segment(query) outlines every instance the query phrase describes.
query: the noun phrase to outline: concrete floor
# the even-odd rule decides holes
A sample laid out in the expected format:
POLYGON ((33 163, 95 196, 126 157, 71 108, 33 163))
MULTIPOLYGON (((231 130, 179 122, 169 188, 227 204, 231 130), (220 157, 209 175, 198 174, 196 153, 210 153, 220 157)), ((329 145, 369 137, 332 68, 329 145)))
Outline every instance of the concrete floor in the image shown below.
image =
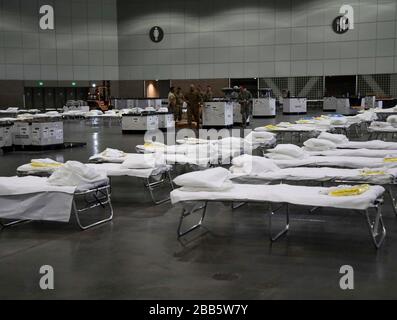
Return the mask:
MULTIPOLYGON (((139 180, 120 178, 113 180, 113 200, 115 215, 114 222, 85 232, 79 231, 73 218, 70 224, 46 223, 32 223, 5 230, 0 233, 0 299, 360 299, 397 298, 397 220, 393 215, 390 205, 385 206, 384 214, 388 235, 383 248, 376 253, 371 243, 364 217, 354 212, 321 209, 310 215, 306 209, 292 207, 291 231, 287 237, 270 246, 268 241, 267 218, 264 207, 257 205, 249 205, 232 212, 229 207, 219 204, 210 205, 204 229, 197 232, 183 243, 176 241, 176 229, 180 212, 180 207, 173 208, 169 203, 159 206, 152 205, 139 180), (355 271, 355 290, 343 292, 339 287, 339 270, 342 265, 352 265, 355 271), (39 287, 39 268, 44 265, 51 265, 55 272, 55 291, 42 291, 39 287)), ((16 167, 38 157, 51 157, 63 161, 72 160, 86 161, 90 155, 107 147, 133 151, 136 144, 142 143, 142 135, 121 135, 119 127, 90 127, 79 121, 65 123, 65 141, 87 141, 87 147, 60 151, 28 153, 14 153, 0 156, 0 176, 14 176, 16 167)), ((253 126, 272 122, 276 120, 255 119, 253 126)), ((276 121, 291 120, 297 118, 279 116, 276 121)))

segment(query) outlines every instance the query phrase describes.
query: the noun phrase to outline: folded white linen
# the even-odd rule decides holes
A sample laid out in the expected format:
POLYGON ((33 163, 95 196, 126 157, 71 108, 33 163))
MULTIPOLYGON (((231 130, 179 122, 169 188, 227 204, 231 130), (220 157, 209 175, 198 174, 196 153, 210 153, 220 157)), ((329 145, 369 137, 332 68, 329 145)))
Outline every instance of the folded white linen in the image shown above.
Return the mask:
POLYGON ((318 139, 313 138, 304 142, 304 146, 305 146, 304 150, 313 151, 320 151, 331 150, 336 149, 337 145, 331 141, 330 140, 318 139))
POLYGON ((299 147, 295 145, 291 144, 279 144, 281 145, 277 145, 274 149, 269 149, 268 151, 273 154, 278 154, 283 155, 294 158, 301 159, 305 157, 305 152, 299 147))
POLYGON ((48 111, 50 112, 46 112, 46 115, 51 116, 49 117, 54 116, 60 116, 60 113, 56 111, 48 111))
POLYGON ((92 110, 88 112, 84 115, 87 116, 99 116, 103 115, 103 112, 100 110, 92 110))
POLYGON ((190 157, 190 158, 185 155, 181 154, 165 154, 166 163, 170 165, 181 164, 185 164, 196 165, 201 168, 207 168, 209 165, 214 164, 218 164, 218 156, 212 158, 208 157, 202 158, 190 157))
POLYGON ((18 175, 37 175, 39 174, 44 176, 48 176, 55 172, 59 167, 54 166, 48 167, 50 166, 40 167, 33 167, 30 162, 29 164, 25 164, 18 167, 16 171, 18 175))
POLYGON ((118 177, 125 176, 141 178, 149 178, 150 176, 159 174, 168 170, 170 170, 170 167, 165 165, 156 168, 140 169, 127 169, 122 167, 121 164, 113 163, 102 163, 100 164, 86 164, 91 168, 95 169, 95 170, 104 174, 108 177, 118 177))
POLYGON ((229 138, 224 138, 219 140, 218 145, 222 147, 223 148, 236 149, 240 149, 244 148, 244 143, 245 143, 244 139, 243 139, 239 137, 227 137, 229 138))
POLYGON ((184 138, 186 139, 182 139, 175 141, 179 144, 187 144, 191 145, 200 144, 207 144, 211 141, 209 140, 193 138, 184 138))
POLYGON ((338 145, 338 144, 347 143, 349 142, 349 140, 345 135, 339 134, 333 134, 326 132, 322 132, 318 137, 319 139, 328 140, 338 145))
POLYGON ((110 158, 124 158, 126 156, 125 152, 122 151, 117 149, 108 148, 100 154, 102 155, 102 156, 110 158))
POLYGON ((261 185, 239 184, 234 184, 232 189, 227 191, 215 192, 201 191, 203 192, 186 192, 178 189, 171 192, 171 200, 173 204, 189 201, 231 201, 238 202, 251 201, 260 202, 283 203, 316 207, 326 207, 346 209, 365 210, 372 206, 377 199, 386 191, 382 186, 371 186, 369 191, 357 196, 337 197, 321 194, 329 188, 298 186, 292 186, 284 184, 278 185, 261 185))
POLYGON ((397 150, 387 150, 365 149, 335 149, 337 150, 315 151, 307 151, 310 156, 334 156, 355 157, 379 158, 397 158, 397 150))
POLYGON ((174 183, 179 186, 184 187, 196 188, 213 189, 218 189, 222 187, 226 181, 230 180, 230 173, 228 170, 221 167, 209 169, 206 170, 193 172, 182 175, 174 179, 174 183))
POLYGON ((159 108, 157 112, 162 113, 168 113, 169 109, 168 111, 168 108, 164 107, 160 107, 162 108, 159 108))
POLYGON ((267 156, 266 157, 273 160, 287 160, 304 159, 302 158, 297 158, 293 156, 285 154, 275 153, 269 153, 265 155, 267 156))
POLYGON ((371 123, 370 128, 386 128, 391 127, 390 123, 386 122, 383 122, 375 121, 371 123))
POLYGON ((204 187, 181 187, 180 189, 181 191, 190 192, 200 192, 204 191, 213 192, 227 191, 232 189, 233 188, 233 184, 230 180, 226 180, 221 186, 212 188, 204 187))
POLYGON ((245 144, 253 145, 257 144, 261 144, 270 142, 275 140, 276 135, 270 132, 259 132, 251 131, 245 138, 245 144))
POLYGON ((6 109, 5 112, 18 112, 19 108, 15 107, 10 107, 6 109))
POLYGON ((397 142, 387 142, 380 140, 371 140, 369 141, 351 141, 347 143, 339 145, 338 144, 338 148, 345 149, 366 149, 381 150, 379 149, 386 150, 397 150, 397 142))
POLYGON ((394 181, 397 176, 397 168, 348 169, 344 169, 327 167, 300 167, 280 169, 272 172, 262 172, 248 173, 233 167, 229 169, 233 174, 232 179, 239 181, 242 180, 248 183, 253 179, 256 180, 263 180, 264 182, 275 181, 318 181, 322 182, 339 180, 340 181, 348 181, 356 183, 387 184, 394 183, 394 181))
POLYGON ((121 165, 122 168, 127 169, 147 169, 154 168, 158 166, 165 165, 165 159, 163 154, 157 153, 148 153, 146 154, 128 154, 126 159, 121 165))
POLYGON ((55 186, 72 186, 89 185, 96 184, 107 179, 106 175, 102 173, 98 172, 92 168, 88 167, 88 166, 76 161, 68 161, 61 167, 52 174, 48 179, 48 183, 55 186))
MULTIPOLYGON (((383 158, 354 157, 330 156, 311 156, 303 159, 285 160, 275 160, 276 165, 282 168, 298 167, 307 166, 335 167, 344 168, 378 168, 382 167, 393 168, 397 167, 397 162, 392 162, 386 163, 383 158)), ((266 157, 268 156, 266 153, 266 157)))
POLYGON ((281 169, 275 164, 273 160, 262 157, 247 155, 243 155, 238 157, 237 157, 232 160, 233 167, 231 169, 232 173, 236 168, 240 173, 243 172, 249 175, 252 174, 264 173, 269 172, 273 172, 281 169))
POLYGON ((128 154, 122 151, 115 149, 111 149, 109 148, 104 151, 89 158, 89 161, 100 162, 121 163, 125 160, 128 154))

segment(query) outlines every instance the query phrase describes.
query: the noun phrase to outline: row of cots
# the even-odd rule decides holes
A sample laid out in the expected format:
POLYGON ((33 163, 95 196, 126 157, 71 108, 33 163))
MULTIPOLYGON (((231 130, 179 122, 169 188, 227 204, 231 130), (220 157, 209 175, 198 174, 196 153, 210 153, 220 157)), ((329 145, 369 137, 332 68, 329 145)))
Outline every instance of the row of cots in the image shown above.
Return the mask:
POLYGON ((155 203, 163 203, 169 198, 157 200, 153 192, 166 182, 171 188, 170 198, 173 204, 181 204, 182 210, 177 232, 180 238, 201 227, 211 202, 230 202, 236 210, 235 204, 255 203, 270 204, 269 223, 269 234, 272 242, 289 232, 290 206, 325 207, 363 212, 370 231, 370 237, 377 249, 381 246, 387 234, 381 208, 384 200, 389 200, 393 209, 397 214, 397 205, 392 189, 397 181, 397 143, 378 141, 350 141, 346 136, 322 132, 318 137, 307 140, 302 148, 291 144, 281 144, 264 152, 263 156, 253 156, 249 154, 254 148, 274 143, 274 134, 267 132, 253 132, 250 138, 231 137, 214 141, 190 138, 180 140, 177 145, 171 146, 149 141, 136 148, 141 153, 131 153, 110 149, 92 157, 89 164, 70 161, 64 164, 48 159, 32 160, 30 164, 18 168, 19 177, 0 178, 0 217, 8 222, 2 222, 3 226, 12 225, 24 220, 40 220, 69 222, 73 211, 80 227, 86 229, 112 220, 113 216, 109 178, 117 176, 133 177, 145 180, 145 185, 155 203), (89 224, 84 224, 84 214, 93 208, 108 209, 108 217, 89 224), (281 207, 285 207, 286 222, 279 232, 274 233, 273 219, 281 212, 281 207), (174 166, 192 164, 189 171, 195 170, 176 177, 172 183, 171 172, 174 166), (186 228, 185 218, 194 213, 201 213, 200 223, 186 228), (337 186, 321 187, 305 186, 314 182, 337 186), (78 196, 84 196, 84 207, 79 207, 78 196), (303 186, 289 185, 290 181, 303 183, 303 186), (217 162, 211 162, 213 156, 217 157, 217 162), (231 164, 225 163, 228 156, 231 164), (386 193, 390 199, 383 199, 386 193), (207 157, 207 161, 197 161, 207 157), (46 174, 50 177, 38 177, 46 174))

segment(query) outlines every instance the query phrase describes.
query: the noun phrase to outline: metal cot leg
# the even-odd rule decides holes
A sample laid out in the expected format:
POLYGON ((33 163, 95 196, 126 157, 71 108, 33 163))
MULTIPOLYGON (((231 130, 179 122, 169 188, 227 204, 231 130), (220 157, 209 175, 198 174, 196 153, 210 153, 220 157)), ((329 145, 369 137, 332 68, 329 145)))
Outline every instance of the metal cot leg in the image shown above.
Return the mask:
POLYGON ((289 215, 289 204, 284 204, 275 210, 272 210, 271 206, 270 205, 269 224, 269 233, 270 241, 273 242, 277 241, 280 238, 288 233, 289 229, 290 218, 289 215), (277 235, 273 237, 273 226, 272 219, 276 212, 283 208, 284 207, 286 207, 286 222, 284 227, 281 231, 277 233, 277 235))
POLYGON ((376 213, 375 217, 373 221, 371 221, 369 210, 369 209, 365 210, 366 219, 371 237, 376 249, 379 249, 382 245, 386 236, 386 229, 383 221, 380 204, 378 204, 375 208, 376 213))
POLYGON ((204 206, 198 209, 193 208, 192 210, 188 211, 187 212, 185 208, 183 208, 178 227, 177 232, 178 239, 184 236, 201 227, 203 222, 205 218, 206 213, 208 204, 208 202, 205 202, 204 206), (197 210, 202 210, 202 214, 200 219, 198 223, 187 229, 188 230, 182 231, 182 229, 183 223, 185 218, 189 216, 193 213, 199 211, 197 210))
POLYGON ((161 200, 157 200, 154 194, 154 189, 161 185, 167 181, 170 185, 171 186, 171 190, 174 190, 174 186, 171 175, 170 171, 165 172, 165 178, 159 181, 155 182, 150 182, 150 177, 146 178, 146 182, 145 186, 149 191, 150 196, 155 205, 159 205, 166 202, 170 200, 170 199, 169 195, 167 198, 161 200))
POLYGON ((397 201, 393 194, 392 188, 391 185, 388 189, 388 193, 390 197, 392 204, 393 210, 396 216, 397 216, 397 201))
POLYGON ((112 203, 111 204, 110 185, 105 188, 98 189, 85 193, 88 194, 92 194, 95 199, 95 204, 91 205, 81 209, 78 209, 76 199, 77 198, 73 199, 73 210, 76 216, 77 223, 81 230, 87 230, 96 226, 112 221, 114 213, 112 203), (81 223, 80 214, 86 212, 100 206, 105 210, 107 205, 109 208, 109 215, 107 218, 100 220, 88 225, 84 225, 81 223), (104 191, 104 198, 98 198, 97 196, 98 192, 103 194, 104 191))

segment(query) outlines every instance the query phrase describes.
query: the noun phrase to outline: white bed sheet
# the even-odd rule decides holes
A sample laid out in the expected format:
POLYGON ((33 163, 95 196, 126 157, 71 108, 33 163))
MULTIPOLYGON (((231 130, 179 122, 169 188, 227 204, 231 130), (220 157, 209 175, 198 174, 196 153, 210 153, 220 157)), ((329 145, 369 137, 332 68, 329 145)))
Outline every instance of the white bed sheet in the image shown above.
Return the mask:
POLYGON ((386 190, 380 186, 373 186, 366 192, 358 196, 334 197, 322 194, 327 188, 318 187, 292 186, 283 184, 279 185, 261 185, 235 184, 231 190, 220 192, 188 192, 178 189, 171 192, 171 200, 173 204, 189 201, 227 201, 242 202, 246 201, 261 202, 284 203, 317 207, 328 207, 346 209, 364 210, 369 208, 386 190))
POLYGON ((379 169, 379 171, 385 171, 386 174, 382 175, 363 175, 361 169, 342 169, 325 167, 317 168, 297 167, 299 168, 288 168, 282 169, 272 172, 266 172, 252 175, 245 173, 232 173, 232 179, 237 179, 237 181, 241 181, 248 182, 253 180, 274 181, 286 180, 295 181, 316 181, 323 182, 332 180, 349 181, 356 183, 366 183, 383 185, 395 183, 397 176, 397 168, 387 169, 379 169))
POLYGON ((99 164, 88 164, 86 165, 100 172, 104 172, 108 177, 116 177, 125 176, 141 178, 148 178, 151 176, 159 174, 168 170, 170 170, 170 166, 162 166, 157 168, 143 169, 128 169, 122 168, 121 164, 113 163, 103 163, 99 164))
POLYGON ((299 167, 306 166, 334 167, 345 168, 351 168, 355 169, 362 168, 379 168, 383 167, 392 168, 397 167, 397 162, 386 163, 383 158, 352 157, 325 156, 313 156, 302 159, 286 160, 275 160, 276 165, 277 165, 281 168, 299 167))
POLYGON ((359 149, 335 149, 337 150, 315 151, 306 151, 307 154, 311 156, 334 156, 355 157, 361 157, 376 158, 397 157, 397 150, 393 150, 359 149))
POLYGON ((27 177, 0 177, 0 218, 6 219, 25 220, 35 220, 48 221, 69 222, 72 208, 72 203, 76 187, 58 187, 50 185, 47 181, 47 178, 29 176, 27 177))
POLYGON ((389 150, 397 150, 397 142, 387 142, 380 140, 373 140, 369 141, 350 141, 347 143, 337 145, 338 148, 343 149, 360 149, 389 150))
MULTIPOLYGON (((161 166, 157 168, 143 169, 126 169, 122 167, 120 163, 98 163, 96 164, 92 163, 87 164, 87 166, 93 168, 99 172, 105 173, 108 177, 127 176, 141 178, 149 178, 150 176, 159 174, 168 170, 170 170, 170 166, 161 166)), ((30 174, 39 174, 50 175, 57 169, 49 167, 45 168, 32 167, 31 164, 26 164, 21 166, 17 168, 17 173, 30 174)))

